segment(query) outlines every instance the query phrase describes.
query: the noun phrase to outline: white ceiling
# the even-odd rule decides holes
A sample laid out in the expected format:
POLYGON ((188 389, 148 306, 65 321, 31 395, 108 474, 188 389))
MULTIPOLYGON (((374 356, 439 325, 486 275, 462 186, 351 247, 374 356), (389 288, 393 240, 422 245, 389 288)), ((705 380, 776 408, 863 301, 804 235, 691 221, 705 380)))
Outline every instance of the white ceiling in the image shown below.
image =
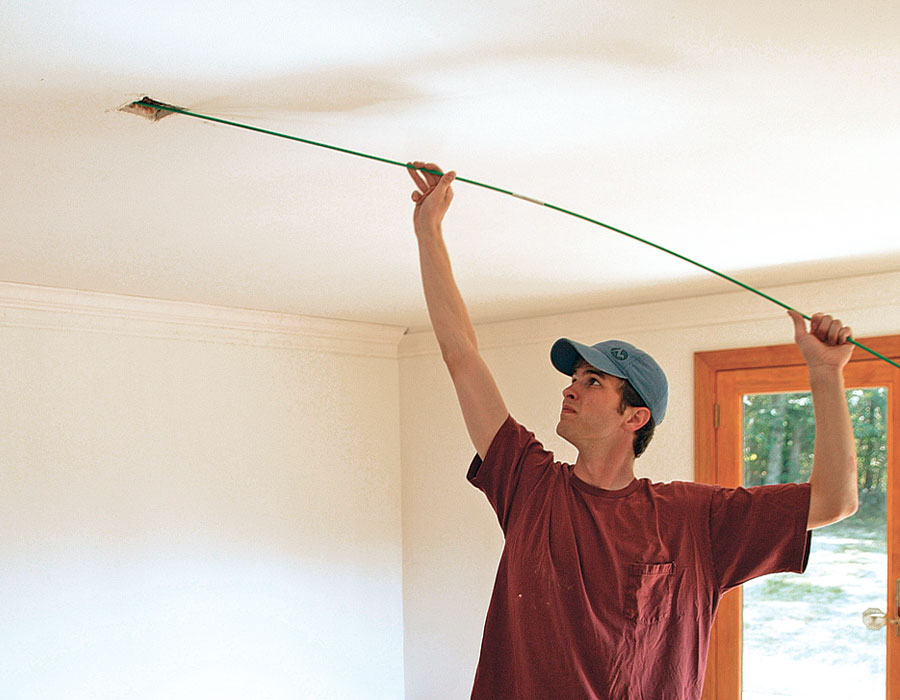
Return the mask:
MULTIPOLYGON (((900 269, 900 2, 894 0, 761 0, 755 3, 701 0, 425 2, 348 0, 240 3, 3 0, 0 11, 0 280, 420 327, 427 326, 411 226, 410 182, 404 169, 178 115, 153 123, 115 110, 144 95, 196 111, 396 160, 429 159, 461 175, 538 198, 620 227, 757 285, 900 269)), ((461 183, 444 229, 459 282, 476 322, 729 290, 729 284, 672 257, 595 226, 528 203, 461 183)))

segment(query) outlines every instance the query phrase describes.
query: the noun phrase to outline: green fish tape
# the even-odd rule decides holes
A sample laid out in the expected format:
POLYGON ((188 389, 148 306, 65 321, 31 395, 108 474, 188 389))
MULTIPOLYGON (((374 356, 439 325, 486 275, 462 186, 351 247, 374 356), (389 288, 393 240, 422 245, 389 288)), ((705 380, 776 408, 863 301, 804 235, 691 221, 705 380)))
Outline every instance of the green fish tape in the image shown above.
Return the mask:
MULTIPOLYGON (((810 320, 810 316, 771 296, 726 274, 658 244, 592 218, 529 196, 518 194, 509 190, 466 178, 457 176, 455 182, 462 182, 507 195, 574 217, 614 232, 661 251, 689 263, 761 297, 787 310, 796 311, 802 315, 804 319, 810 320)), ((130 104, 131 107, 179 114, 289 140, 379 162, 442 176, 443 172, 422 168, 417 168, 411 164, 381 157, 258 127, 193 112, 186 109, 170 105, 146 97, 130 104)), ((850 338, 848 342, 884 361, 900 369, 900 364, 880 353, 850 338)))

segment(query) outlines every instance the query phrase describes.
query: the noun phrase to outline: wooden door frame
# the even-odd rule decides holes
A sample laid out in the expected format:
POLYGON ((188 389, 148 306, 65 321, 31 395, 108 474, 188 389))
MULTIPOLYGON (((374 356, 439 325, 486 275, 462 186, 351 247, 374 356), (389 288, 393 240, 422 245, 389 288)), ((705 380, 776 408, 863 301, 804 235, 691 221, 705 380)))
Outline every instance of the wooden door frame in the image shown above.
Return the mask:
MULTIPOLYGON (((695 482, 719 483, 716 457, 717 449, 719 410, 716 393, 717 373, 731 370, 788 367, 801 367, 805 364, 796 344, 781 345, 695 353, 694 358, 694 423, 695 482)), ((738 700, 741 695, 741 631, 740 626, 741 598, 739 589, 724 596, 720 604, 716 623, 711 631, 708 663, 702 698, 706 700, 738 700)), ((900 638, 888 642, 887 687, 887 700, 900 700, 900 638)), ((894 360, 900 360, 900 335, 861 339, 861 343, 894 360)), ((900 504, 900 477, 888 480, 888 532, 895 532, 900 522, 895 522, 900 504)), ((888 569, 894 577, 900 576, 900 547, 888 541, 888 569)), ((892 430, 888 447, 889 464, 896 463, 900 456, 900 431, 892 430)), ((861 348, 855 348, 850 362, 882 362, 861 348)), ((900 405, 900 396, 893 396, 892 406, 900 405)), ((896 424, 900 415, 889 415, 889 420, 896 424)), ((895 614, 900 612, 889 605, 888 610, 895 614)), ((894 579, 889 577, 889 588, 893 587, 894 579)), ((900 472, 900 468, 895 467, 895 474, 900 472)))

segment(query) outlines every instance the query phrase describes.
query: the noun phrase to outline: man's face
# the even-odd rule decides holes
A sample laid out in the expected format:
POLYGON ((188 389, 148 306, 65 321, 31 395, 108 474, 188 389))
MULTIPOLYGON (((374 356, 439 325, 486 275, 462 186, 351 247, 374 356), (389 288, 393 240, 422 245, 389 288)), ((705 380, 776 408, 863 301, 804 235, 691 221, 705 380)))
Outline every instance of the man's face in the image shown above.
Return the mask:
POLYGON ((569 385, 564 388, 562 407, 556 433, 577 447, 586 441, 595 441, 611 435, 620 430, 625 418, 620 409, 622 397, 622 380, 597 370, 582 360, 576 365, 569 385))

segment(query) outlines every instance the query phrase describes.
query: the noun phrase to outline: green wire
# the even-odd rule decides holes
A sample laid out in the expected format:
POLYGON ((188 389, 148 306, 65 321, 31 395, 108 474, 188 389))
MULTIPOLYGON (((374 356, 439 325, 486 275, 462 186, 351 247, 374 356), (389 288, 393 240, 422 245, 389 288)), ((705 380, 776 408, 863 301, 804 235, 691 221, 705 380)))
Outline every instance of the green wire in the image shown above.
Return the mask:
MULTIPOLYGON (((756 289, 728 275, 653 242, 579 213, 498 187, 462 177, 457 176, 456 181, 466 183, 521 199, 591 223, 657 249, 707 271, 790 311, 796 311, 809 321, 810 317, 779 300, 756 289)), ((184 115, 298 142, 413 170, 417 170, 440 176, 445 173, 425 168, 417 168, 410 163, 406 163, 315 141, 254 126, 205 115, 156 101, 147 96, 140 100, 133 102, 131 106, 141 106, 184 115)), ((900 364, 851 338, 847 341, 860 348, 900 369, 900 364)))

